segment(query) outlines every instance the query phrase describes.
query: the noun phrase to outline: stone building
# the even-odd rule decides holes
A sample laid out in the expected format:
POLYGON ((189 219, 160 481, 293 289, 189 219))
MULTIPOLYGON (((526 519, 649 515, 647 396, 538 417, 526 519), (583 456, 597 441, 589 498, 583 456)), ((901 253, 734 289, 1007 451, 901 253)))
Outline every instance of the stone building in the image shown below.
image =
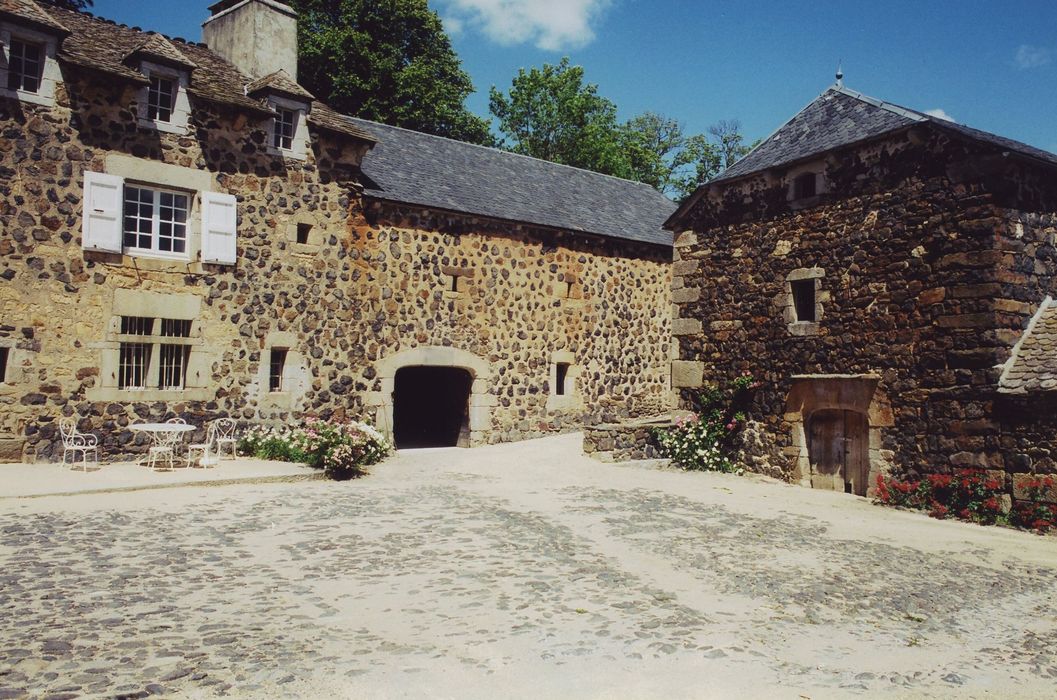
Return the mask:
POLYGON ((671 235, 660 227, 675 205, 644 185, 346 117, 317 100, 296 82, 296 16, 276 0, 225 0, 212 6, 201 45, 24 0, 0 0, 0 452, 7 461, 56 458, 58 417, 72 416, 101 438, 104 453, 114 457, 144 449, 128 424, 178 415, 198 425, 222 415, 247 423, 285 424, 305 416, 369 417, 406 444, 475 444, 522 438, 661 409, 670 395, 668 354, 670 287, 671 235))
POLYGON ((960 466, 990 471, 1014 491, 1025 473, 1057 471, 1057 310, 1051 297, 1057 290, 1057 156, 1013 141, 861 95, 837 83, 745 157, 682 204, 665 225, 676 232, 673 272, 673 384, 685 401, 696 387, 751 372, 763 379, 746 437, 745 458, 754 469, 815 487, 868 494, 882 472, 945 472, 960 466))

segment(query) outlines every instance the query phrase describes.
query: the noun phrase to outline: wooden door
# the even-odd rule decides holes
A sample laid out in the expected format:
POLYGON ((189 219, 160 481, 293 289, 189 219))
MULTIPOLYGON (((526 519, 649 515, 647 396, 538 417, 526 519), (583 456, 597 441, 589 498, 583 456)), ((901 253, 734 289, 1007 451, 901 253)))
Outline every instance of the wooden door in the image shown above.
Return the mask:
POLYGON ((812 414, 809 420, 808 437, 809 458, 811 463, 811 484, 813 488, 842 491, 862 496, 866 495, 869 474, 868 443, 869 428, 866 415, 852 411, 840 410, 822 410, 812 414))

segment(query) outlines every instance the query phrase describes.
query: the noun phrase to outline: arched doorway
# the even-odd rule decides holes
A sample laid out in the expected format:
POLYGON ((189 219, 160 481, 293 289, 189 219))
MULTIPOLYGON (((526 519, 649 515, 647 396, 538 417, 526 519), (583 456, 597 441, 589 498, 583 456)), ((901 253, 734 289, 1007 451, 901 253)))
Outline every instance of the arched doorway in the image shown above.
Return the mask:
POLYGON ((866 496, 869 485, 869 423, 866 415, 852 410, 826 409, 811 413, 808 424, 808 451, 811 464, 811 484, 813 488, 818 488, 842 491, 860 496, 866 496))
POLYGON ((473 378, 467 370, 455 367, 433 366, 407 366, 396 371, 393 398, 393 426, 394 440, 398 449, 433 447, 469 446, 470 435, 469 420, 469 400, 473 378))
POLYGON ((420 367, 464 370, 472 379, 467 405, 469 437, 466 444, 471 447, 488 443, 492 428, 492 411, 498 402, 497 397, 491 393, 492 385, 491 381, 492 371, 488 361, 467 351, 452 347, 418 346, 376 360, 377 388, 366 396, 368 405, 375 410, 375 426, 390 438, 394 440, 394 400, 396 396, 396 375, 405 368, 420 367))

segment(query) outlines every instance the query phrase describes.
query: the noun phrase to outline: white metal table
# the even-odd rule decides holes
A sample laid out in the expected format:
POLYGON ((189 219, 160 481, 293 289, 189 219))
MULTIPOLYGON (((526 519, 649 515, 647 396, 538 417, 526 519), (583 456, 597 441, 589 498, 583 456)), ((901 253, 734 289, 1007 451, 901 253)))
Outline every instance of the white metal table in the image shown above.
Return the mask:
MULTIPOLYGON (((142 423, 129 425, 129 428, 134 431, 148 433, 152 443, 152 448, 165 447, 172 449, 180 434, 193 431, 197 428, 187 423, 142 423)), ((172 454, 169 461, 171 470, 173 465, 172 454)))

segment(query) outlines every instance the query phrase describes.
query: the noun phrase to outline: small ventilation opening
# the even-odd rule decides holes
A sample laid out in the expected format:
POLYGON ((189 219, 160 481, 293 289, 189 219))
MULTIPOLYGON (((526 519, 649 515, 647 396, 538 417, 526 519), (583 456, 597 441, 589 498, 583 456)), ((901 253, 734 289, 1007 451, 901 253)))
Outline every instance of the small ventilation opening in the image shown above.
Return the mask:
POLYGON ((311 231, 312 231, 312 225, 308 223, 298 223, 297 225, 296 238, 298 244, 308 244, 311 231))
POLYGON ((555 395, 562 396, 566 394, 566 383, 570 366, 570 363, 556 363, 555 382, 555 395))
POLYGON ((805 173, 796 177, 794 181, 794 199, 803 199, 816 196, 817 192, 817 173, 805 173))
POLYGON ((286 348, 272 348, 270 352, 269 369, 269 392, 283 392, 283 377, 288 351, 286 348))
POLYGON ((791 281, 791 286, 797 322, 815 322, 816 318, 815 279, 791 281))

